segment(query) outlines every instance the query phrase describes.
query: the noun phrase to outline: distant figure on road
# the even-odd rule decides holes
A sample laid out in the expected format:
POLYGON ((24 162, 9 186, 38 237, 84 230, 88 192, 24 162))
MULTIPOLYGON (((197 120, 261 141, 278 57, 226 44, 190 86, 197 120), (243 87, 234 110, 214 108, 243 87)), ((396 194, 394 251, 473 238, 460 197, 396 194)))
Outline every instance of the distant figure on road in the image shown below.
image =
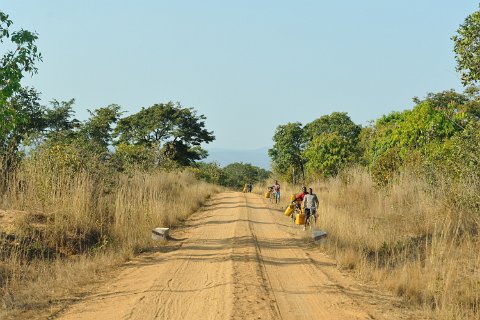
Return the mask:
POLYGON ((273 186, 272 187, 275 194, 275 203, 279 203, 280 201, 280 185, 276 179, 275 182, 273 186))
POLYGON ((251 193, 252 191, 253 186, 252 185, 250 182, 248 185, 248 192, 251 193))

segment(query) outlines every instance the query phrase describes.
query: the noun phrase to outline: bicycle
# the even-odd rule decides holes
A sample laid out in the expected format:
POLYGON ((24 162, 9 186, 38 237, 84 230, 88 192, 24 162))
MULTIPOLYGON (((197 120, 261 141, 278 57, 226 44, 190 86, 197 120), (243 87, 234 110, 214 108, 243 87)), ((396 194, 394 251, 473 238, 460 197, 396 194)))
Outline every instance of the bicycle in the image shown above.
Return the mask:
POLYGON ((311 210, 309 216, 309 217, 306 221, 305 225, 305 229, 308 227, 309 230, 312 230, 316 225, 317 219, 316 214, 316 210, 314 209, 308 209, 306 210, 311 210))
POLYGON ((273 191, 271 191, 270 194, 270 202, 272 203, 276 203, 276 193, 273 191))
POLYGON ((295 226, 296 222, 296 216, 297 214, 301 214, 302 212, 301 208, 301 204, 300 203, 295 201, 294 205, 295 205, 294 211, 291 216, 292 222, 295 226))

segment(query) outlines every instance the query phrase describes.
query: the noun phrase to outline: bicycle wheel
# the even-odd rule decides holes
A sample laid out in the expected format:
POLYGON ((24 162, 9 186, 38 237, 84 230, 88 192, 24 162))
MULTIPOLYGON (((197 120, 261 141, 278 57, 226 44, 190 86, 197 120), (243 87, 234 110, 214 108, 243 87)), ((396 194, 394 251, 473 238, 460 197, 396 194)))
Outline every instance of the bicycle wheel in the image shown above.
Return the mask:
POLYGON ((311 230, 315 227, 316 217, 315 219, 315 214, 311 214, 309 218, 309 229, 311 230))

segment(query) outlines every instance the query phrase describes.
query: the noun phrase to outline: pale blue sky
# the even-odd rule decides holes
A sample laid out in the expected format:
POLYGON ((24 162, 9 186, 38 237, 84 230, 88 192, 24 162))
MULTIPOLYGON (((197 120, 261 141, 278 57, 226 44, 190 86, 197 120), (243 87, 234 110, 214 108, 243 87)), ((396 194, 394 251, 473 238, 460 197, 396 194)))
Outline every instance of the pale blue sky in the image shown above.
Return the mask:
POLYGON ((130 113, 158 102, 179 101, 185 106, 193 107, 207 117, 207 127, 215 132, 217 139, 210 148, 254 149, 272 145, 271 138, 277 125, 293 121, 308 122, 322 115, 337 111, 347 111, 355 122, 363 124, 393 110, 410 109, 412 96, 424 96, 427 92, 462 88, 455 66, 451 37, 468 14, 478 9, 478 2, 469 0, 417 0, 389 1, 385 0, 343 1, 197 1, 43 0, 1 0, 0 9, 9 14, 15 27, 36 30, 40 37, 38 44, 45 61, 39 65, 39 74, 24 82, 41 90, 44 101, 76 98, 75 109, 80 120, 87 117, 86 110, 117 103, 130 113))

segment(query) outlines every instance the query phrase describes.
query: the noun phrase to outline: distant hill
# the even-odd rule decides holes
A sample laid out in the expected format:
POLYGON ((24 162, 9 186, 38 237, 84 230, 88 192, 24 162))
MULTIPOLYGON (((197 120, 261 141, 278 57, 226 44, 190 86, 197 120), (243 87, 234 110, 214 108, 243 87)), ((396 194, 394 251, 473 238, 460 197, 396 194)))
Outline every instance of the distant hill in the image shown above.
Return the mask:
POLYGON ((268 148, 267 147, 258 149, 250 150, 236 150, 217 148, 207 149, 210 155, 203 161, 208 162, 216 161, 223 167, 231 163, 238 162, 249 163, 251 164, 267 170, 271 170, 270 165, 270 159, 268 156, 268 148))

